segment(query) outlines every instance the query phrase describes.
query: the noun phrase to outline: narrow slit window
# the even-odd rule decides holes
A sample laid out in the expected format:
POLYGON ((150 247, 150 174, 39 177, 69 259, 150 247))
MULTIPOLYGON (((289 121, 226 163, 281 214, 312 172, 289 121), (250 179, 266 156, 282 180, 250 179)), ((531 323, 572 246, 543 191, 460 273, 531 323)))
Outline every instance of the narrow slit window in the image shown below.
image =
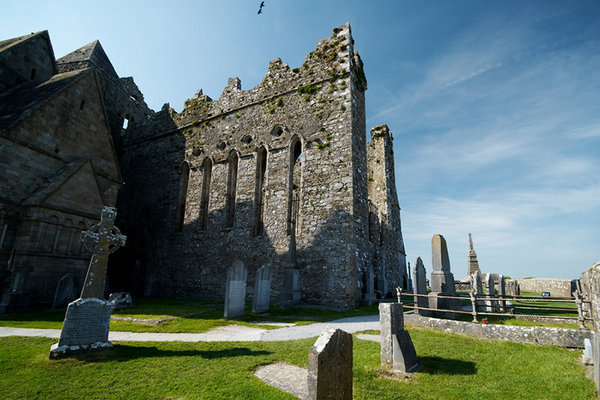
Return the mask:
POLYGON ((203 163, 202 170, 202 187, 200 207, 200 218, 199 218, 202 230, 206 230, 208 223, 209 205, 210 189, 212 169, 212 161, 208 158, 206 158, 203 163))
POLYGON ((178 232, 182 231, 184 223, 185 217, 186 202, 187 198, 187 192, 189 179, 190 169, 189 164, 186 160, 181 167, 180 186, 178 202, 177 210, 177 214, 176 231, 178 232))
POLYGON ((227 183, 226 199, 225 214, 225 227, 233 227, 234 223, 235 215, 236 198, 237 184, 238 160, 238 156, 235 152, 231 152, 229 159, 229 163, 227 183))
POLYGON ((295 137, 292 141, 290 148, 289 184, 288 189, 288 213, 287 218, 288 234, 291 234, 292 228, 296 229, 298 224, 298 219, 300 207, 300 199, 302 175, 302 145, 299 139, 295 137))
POLYGON ((264 185, 267 161, 267 153, 265 148, 261 146, 257 151, 256 162, 255 189, 255 234, 258 236, 264 234, 264 222, 263 218, 264 214, 264 185))

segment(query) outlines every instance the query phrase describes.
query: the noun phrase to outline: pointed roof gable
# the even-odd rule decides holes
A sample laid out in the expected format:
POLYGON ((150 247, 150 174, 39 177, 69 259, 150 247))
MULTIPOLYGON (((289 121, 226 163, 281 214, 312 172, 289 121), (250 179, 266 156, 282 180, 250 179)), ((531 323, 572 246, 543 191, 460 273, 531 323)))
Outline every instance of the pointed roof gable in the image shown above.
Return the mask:
POLYGON ((113 66, 98 40, 96 40, 58 59, 57 62, 59 70, 64 71, 79 69, 81 64, 85 65, 85 67, 95 67, 112 78, 118 79, 118 76, 113 66))
MULTIPOLYGON (((0 52, 2 52, 12 47, 12 46, 16 46, 26 42, 31 39, 37 37, 41 38, 46 41, 50 44, 49 34, 47 30, 37 32, 33 32, 29 34, 18 37, 8 39, 0 41, 0 52)), ((54 59, 54 54, 52 54, 52 59, 54 59)))
POLYGON ((40 187, 29 196, 24 203, 25 205, 38 206, 46 206, 70 209, 91 214, 96 214, 98 210, 102 208, 104 204, 104 200, 96 178, 96 175, 90 159, 77 159, 68 163, 59 170, 40 187))
POLYGON ((36 109, 56 94, 63 90, 87 74, 93 72, 90 70, 79 70, 55 75, 47 81, 37 84, 33 82, 23 84, 5 93, 0 94, 0 131, 9 128, 17 122, 27 117, 36 109))
POLYGON ((47 31, 42 31, 19 37, 0 41, 0 92, 5 92, 25 82, 34 81, 45 81, 58 72, 49 35, 47 31))

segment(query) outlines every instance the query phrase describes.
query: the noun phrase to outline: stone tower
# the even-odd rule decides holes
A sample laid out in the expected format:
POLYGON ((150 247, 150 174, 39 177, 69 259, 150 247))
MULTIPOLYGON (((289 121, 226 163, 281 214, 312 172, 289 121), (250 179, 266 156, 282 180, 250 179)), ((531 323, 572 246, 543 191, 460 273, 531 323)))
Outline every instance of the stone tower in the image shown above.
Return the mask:
POLYGON ((481 273, 478 262, 477 255, 474 249, 471 233, 468 233, 469 246, 468 259, 468 266, 467 277, 471 277, 474 273, 479 272, 481 273))

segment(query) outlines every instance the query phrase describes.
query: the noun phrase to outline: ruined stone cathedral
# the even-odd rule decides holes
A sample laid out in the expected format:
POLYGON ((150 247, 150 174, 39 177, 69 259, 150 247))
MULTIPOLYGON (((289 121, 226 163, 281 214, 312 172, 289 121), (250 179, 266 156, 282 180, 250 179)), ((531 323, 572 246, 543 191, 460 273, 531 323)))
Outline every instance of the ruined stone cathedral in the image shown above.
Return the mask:
POLYGON ((277 300, 282 284, 282 263, 289 251, 290 235, 295 234, 301 303, 336 308, 356 308, 370 286, 384 295, 397 286, 407 287, 406 266, 394 172, 392 134, 385 125, 372 128, 367 142, 364 96, 367 84, 361 59, 353 47, 350 25, 335 28, 331 36, 319 42, 300 67, 292 69, 278 59, 271 61, 264 80, 251 90, 242 90, 240 79, 230 79, 220 98, 213 100, 199 90, 178 114, 167 104, 157 113, 148 108, 132 78, 119 78, 98 40, 56 60, 46 31, 0 42, 0 249, 2 305, 4 311, 56 302, 57 287, 70 280, 76 298, 82 285, 90 255, 79 243, 80 233, 99 220, 102 205, 116 206, 118 210, 117 225, 128 238, 126 246, 111 256, 107 291, 130 291, 135 296, 208 299, 223 300, 227 269, 239 260, 249 269, 248 283, 261 266, 273 267, 272 298, 277 300))

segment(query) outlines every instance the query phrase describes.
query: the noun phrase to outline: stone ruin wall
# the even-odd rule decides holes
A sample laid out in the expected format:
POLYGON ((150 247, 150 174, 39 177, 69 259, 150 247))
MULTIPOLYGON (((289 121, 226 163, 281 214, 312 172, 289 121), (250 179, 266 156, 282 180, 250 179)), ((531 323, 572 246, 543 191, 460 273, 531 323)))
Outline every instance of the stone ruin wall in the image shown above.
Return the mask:
POLYGON ((534 278, 530 279, 517 279, 521 291, 530 292, 536 292, 540 293, 546 291, 550 292, 551 296, 567 297, 571 297, 572 293, 576 291, 576 281, 577 280, 544 278, 534 278))
MULTIPOLYGON (((408 277, 406 271, 406 257, 401 230, 400 209, 396 190, 393 148, 393 136, 385 124, 371 129, 371 137, 372 141, 367 144, 368 188, 370 205, 369 214, 369 232, 368 239, 373 245, 374 254, 372 255, 375 265, 380 268, 373 271, 377 277, 383 277, 393 285, 388 284, 386 292, 395 293, 395 286, 399 286, 408 289, 408 277)), ((384 288, 377 287, 382 292, 384 288)))
MULTIPOLYGON (((274 266, 273 299, 277 298, 281 280, 280 262, 287 252, 289 239, 290 168, 293 164, 294 178, 299 184, 299 214, 296 240, 303 302, 341 308, 355 307, 360 301, 366 264, 378 262, 382 254, 369 239, 367 167, 364 103, 366 81, 359 56, 354 50, 349 25, 334 29, 332 36, 320 42, 301 67, 292 69, 278 59, 272 61, 264 80, 251 90, 242 90, 238 78, 230 79, 220 98, 214 101, 198 92, 178 114, 167 105, 159 112, 131 125, 123 137, 122 172, 125 183, 120 194, 118 224, 129 238, 124 258, 134 276, 146 278, 140 291, 147 295, 223 299, 227 268, 237 259, 241 259, 249 270, 248 282, 251 287, 257 269, 264 265, 274 266), (262 194, 256 190, 260 176, 260 154, 267 154, 262 194), (228 193, 231 171, 237 160, 237 180, 234 200, 228 193), (204 176, 210 170, 210 194, 203 196, 204 176), (297 146, 301 147, 301 162, 293 163, 297 146), (262 225, 257 222, 262 198, 262 225), (235 207, 227 206, 233 199, 235 207)), ((381 214, 392 227, 384 245, 390 288, 401 284, 406 265, 397 256, 401 241, 399 211, 390 163, 386 160, 386 168, 375 175, 387 182, 388 208, 383 201, 381 214)))

